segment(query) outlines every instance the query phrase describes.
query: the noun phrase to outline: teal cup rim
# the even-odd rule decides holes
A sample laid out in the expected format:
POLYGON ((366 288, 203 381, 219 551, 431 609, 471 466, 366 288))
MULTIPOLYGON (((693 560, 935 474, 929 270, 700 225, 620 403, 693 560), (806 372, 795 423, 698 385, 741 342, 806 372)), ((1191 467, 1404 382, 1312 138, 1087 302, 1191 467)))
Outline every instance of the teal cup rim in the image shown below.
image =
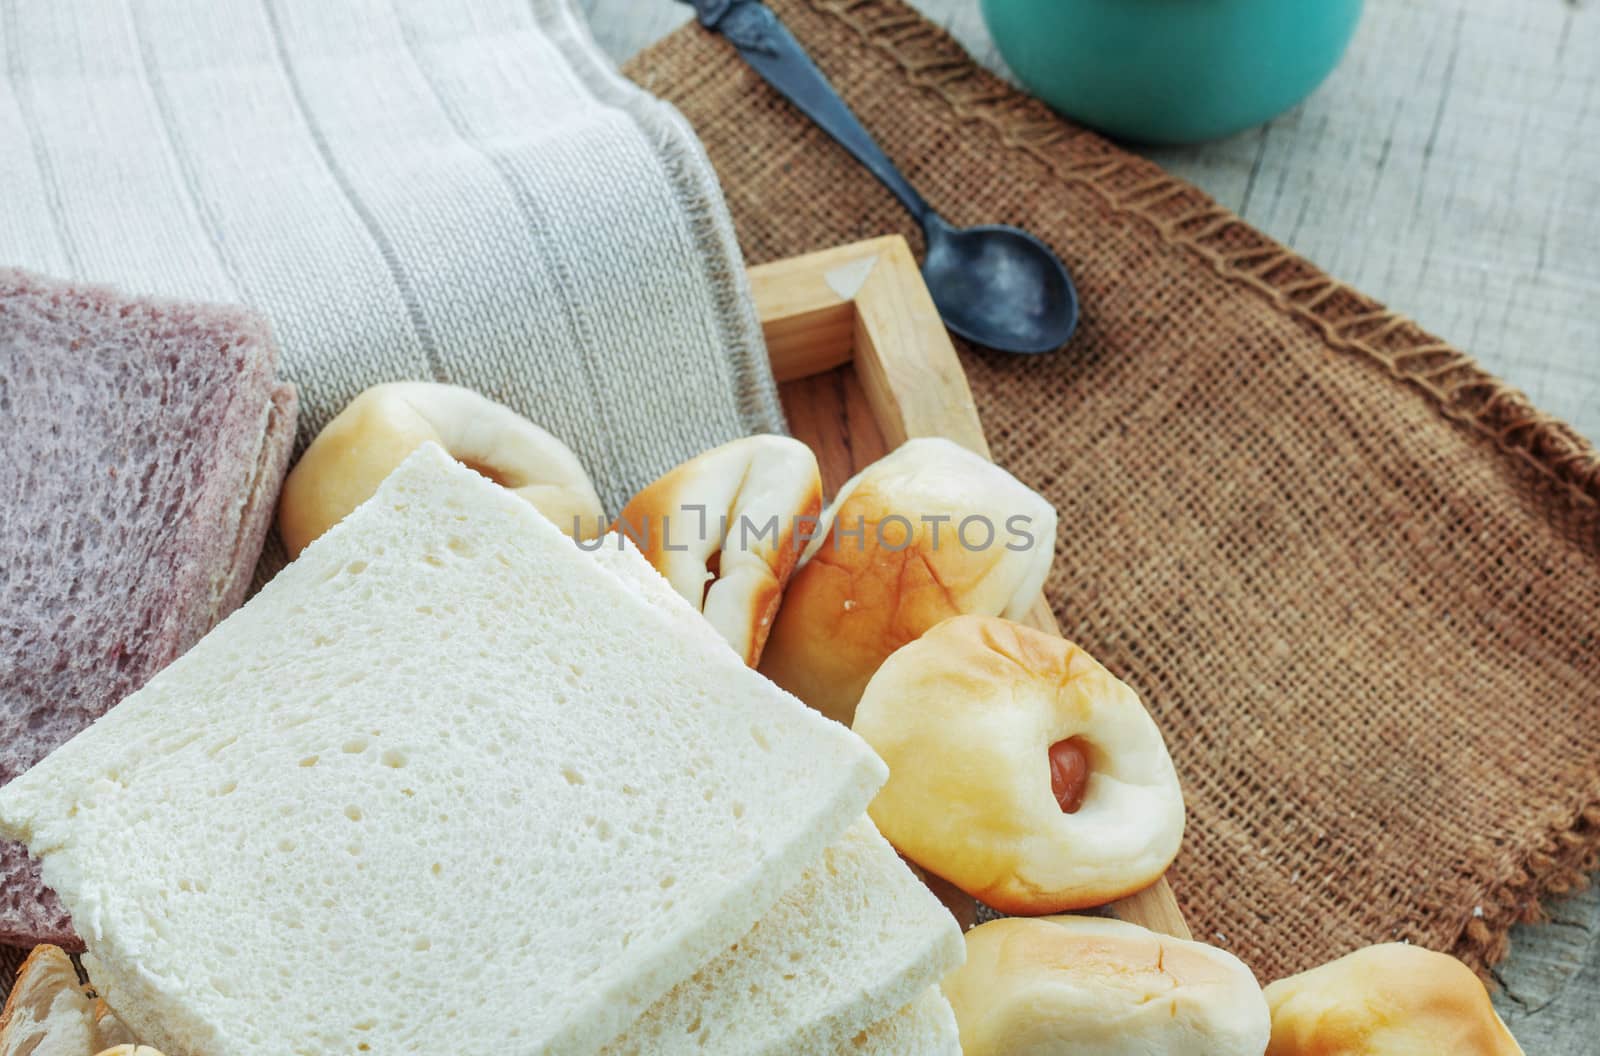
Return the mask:
POLYGON ((1299 104, 1321 85, 1342 60, 1359 22, 1365 0, 981 0, 980 7, 998 51, 1024 88, 1069 118, 1123 140, 1154 144, 1183 144, 1218 138, 1261 124, 1299 104))

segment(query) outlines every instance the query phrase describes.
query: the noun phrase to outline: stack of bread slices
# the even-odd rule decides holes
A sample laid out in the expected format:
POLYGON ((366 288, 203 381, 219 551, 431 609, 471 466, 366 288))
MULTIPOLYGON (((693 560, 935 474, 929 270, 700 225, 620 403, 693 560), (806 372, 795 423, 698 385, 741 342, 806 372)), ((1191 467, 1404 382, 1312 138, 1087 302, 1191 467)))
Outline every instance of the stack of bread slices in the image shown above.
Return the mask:
POLYGON ((620 539, 585 554, 526 503, 426 445, 409 458, 364 506, 324 535, 243 608, 93 726, 0 791, 0 834, 26 842, 73 917, 93 985, 140 1041, 169 1053, 264 1056, 281 1053, 959 1053, 954 1020, 936 984, 964 955, 956 923, 879 836, 864 812, 887 772, 866 744, 757 675, 620 539))

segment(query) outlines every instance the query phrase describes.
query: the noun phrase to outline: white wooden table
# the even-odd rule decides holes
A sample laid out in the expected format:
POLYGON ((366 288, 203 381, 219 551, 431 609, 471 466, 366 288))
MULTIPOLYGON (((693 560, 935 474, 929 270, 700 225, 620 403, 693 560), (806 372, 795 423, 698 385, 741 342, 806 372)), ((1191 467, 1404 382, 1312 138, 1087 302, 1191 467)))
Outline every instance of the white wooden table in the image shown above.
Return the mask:
MULTIPOLYGON (((1594 0, 1373 0, 1343 66, 1306 104, 1263 127, 1202 147, 1146 151, 1147 155, 1335 275, 1411 316, 1529 393, 1536 404, 1600 441, 1600 5, 1594 0)), ((1497 1005, 1530 1056, 1596 1056, 1600 1048, 1600 890, 1594 889, 1550 907, 1550 923, 1516 930, 1511 957, 1501 966, 1497 1005)), ((600 44, 619 62, 687 20, 689 8, 664 0, 581 0, 600 44)), ((913 0, 916 6, 951 30, 981 62, 1004 73, 973 0, 913 0)))

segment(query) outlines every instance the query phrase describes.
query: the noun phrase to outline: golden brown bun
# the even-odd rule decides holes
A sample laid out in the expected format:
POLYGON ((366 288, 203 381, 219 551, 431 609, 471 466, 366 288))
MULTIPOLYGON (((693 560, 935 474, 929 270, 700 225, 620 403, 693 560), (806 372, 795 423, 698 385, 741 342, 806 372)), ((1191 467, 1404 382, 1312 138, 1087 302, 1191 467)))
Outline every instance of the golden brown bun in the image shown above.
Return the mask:
POLYGON ((1272 1015, 1272 1034, 1267 1056, 1520 1056, 1522 1050, 1493 1009, 1488 993, 1473 972, 1453 957, 1414 946, 1391 943, 1363 948, 1332 962, 1271 984, 1265 991, 1272 1015))
POLYGON ((637 494, 623 509, 613 529, 625 533, 682 598, 697 608, 751 667, 759 660, 783 592, 802 550, 795 536, 813 526, 821 508, 821 481, 815 456, 804 443, 785 437, 761 434, 722 445, 676 467, 637 494))
POLYGON ((164 1056, 160 1051, 148 1046, 129 1044, 122 1044, 104 1050, 98 1053, 97 1056, 164 1056))
POLYGON ((1133 691, 1073 643, 1000 618, 967 615, 946 621, 891 656, 871 680, 857 710, 853 727, 888 764, 891 776, 868 810, 883 834, 903 855, 1005 913, 1034 915, 1097 906, 1142 889, 1160 877, 1179 850, 1185 818, 1181 789, 1161 734, 1133 691), (1088 756, 1087 780, 1076 812, 1064 812, 1052 785, 1051 746, 1070 740, 1088 756))
POLYGON ((1203 944, 1164 936, 1121 921, 1090 917, 1059 916, 991 921, 967 933, 967 961, 941 984, 956 1014, 964 1056, 1142 1056, 1159 1053, 1192 1056, 1261 1056, 1269 1033, 1268 1011, 1260 989, 1249 969, 1230 953, 1203 944))
POLYGON ((591 481, 574 454, 561 441, 509 409, 470 390, 457 386, 422 382, 401 382, 378 385, 361 393, 320 432, 285 479, 278 509, 278 526, 290 559, 372 495, 384 478, 423 442, 436 442, 453 457, 526 499, 566 534, 591 539, 603 530, 601 506, 591 481))
POLYGON ((835 499, 786 592, 759 669, 812 707, 848 725, 866 683, 889 654, 948 617, 968 613, 1020 617, 1036 601, 1053 557, 1057 515, 1048 502, 989 461, 944 439, 913 439, 851 479, 835 499), (963 520, 974 518, 965 545, 958 530, 963 520), (852 532, 863 528, 864 537, 831 534, 833 525, 852 532), (1007 529, 1013 517, 1033 543, 1007 529), (994 540, 985 546, 986 524, 993 528, 994 540), (943 523, 926 522, 927 517, 947 517, 943 523))
POLYGON ((44 1054, 52 1056, 91 1056, 103 1049, 132 1040, 132 1035, 87 988, 80 985, 75 965, 64 951, 52 945, 36 946, 19 971, 8 1000, 0 1014, 0 1056, 18 1056, 44 1054))

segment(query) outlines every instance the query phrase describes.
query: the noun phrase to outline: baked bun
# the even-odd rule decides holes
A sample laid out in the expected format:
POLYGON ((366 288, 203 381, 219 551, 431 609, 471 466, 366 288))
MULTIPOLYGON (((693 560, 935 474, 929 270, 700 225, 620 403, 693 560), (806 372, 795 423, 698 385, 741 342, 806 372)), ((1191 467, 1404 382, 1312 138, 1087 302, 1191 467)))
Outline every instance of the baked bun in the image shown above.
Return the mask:
POLYGON ((123 1044, 102 1051, 96 1056, 164 1056, 160 1051, 149 1046, 130 1044, 123 1044))
POLYGON ((284 481, 278 511, 278 526, 290 559, 372 495, 384 478, 423 442, 434 441, 455 459, 527 500, 566 534, 591 539, 603 530, 601 505, 589 477, 571 450, 555 437, 504 406, 460 386, 421 382, 399 382, 378 385, 364 391, 322 429, 284 481))
POLYGON ((821 483, 816 457, 803 442, 775 435, 757 435, 727 443, 683 463, 640 491, 625 507, 613 528, 627 535, 681 597, 693 605, 752 667, 760 657, 781 597, 802 549, 796 534, 810 535, 821 509, 821 483))
POLYGON ((963 616, 946 621, 891 656, 873 677, 856 711, 854 728, 888 764, 891 776, 868 810, 883 834, 904 855, 1004 913, 1035 915, 1101 905, 1141 889, 1158 880, 1178 851, 1186 819, 1178 779, 1160 733, 1134 692, 1075 644, 997 617, 963 616))
POLYGON ((36 946, 19 971, 0 1018, 0 1056, 90 1056, 104 1049, 133 1040, 131 1033, 89 989, 80 985, 75 965, 64 951, 53 945, 36 946))
POLYGON ((956 1014, 964 1056, 1141 1056, 1182 1053, 1186 1056, 1262 1056, 1270 1030, 1267 1005, 1249 968, 1228 952, 1203 944, 1161 935, 1130 923, 1095 917, 1059 916, 991 921, 967 933, 967 962, 947 976, 942 986, 956 1014))
POLYGON ((777 683, 828 716, 848 725, 867 681, 892 652, 946 618, 966 613, 1020 617, 1038 598, 1054 554, 1056 512, 1047 501, 989 461, 945 439, 926 438, 909 441, 847 482, 831 505, 786 593, 759 668, 777 683))
POLYGON ((1430 1056, 1435 1053, 1453 1056, 1520 1056, 1523 1052, 1494 1010, 1484 986, 1469 968, 1453 957, 1414 946, 1392 943, 1369 946, 1316 968, 1275 982, 1265 989, 1272 1016, 1272 1034, 1267 1056, 1430 1056))

